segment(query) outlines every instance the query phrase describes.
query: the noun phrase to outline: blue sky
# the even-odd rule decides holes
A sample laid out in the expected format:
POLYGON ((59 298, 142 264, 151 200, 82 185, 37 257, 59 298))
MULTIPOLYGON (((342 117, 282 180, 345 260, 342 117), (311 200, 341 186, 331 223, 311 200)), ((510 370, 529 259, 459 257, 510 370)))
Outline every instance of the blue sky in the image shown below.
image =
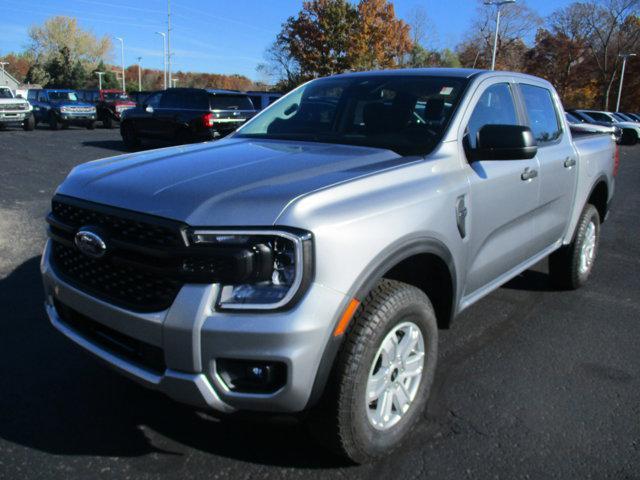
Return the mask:
MULTIPOLYGON (((173 25, 172 44, 174 69, 230 74, 237 73, 259 80, 256 65, 262 61, 265 48, 273 41, 283 21, 299 11, 303 0, 171 0, 173 25)), ((142 57, 142 66, 162 69, 162 39, 153 32, 166 30, 166 0, 30 0, 0 0, 0 54, 21 50, 28 41, 27 31, 30 25, 41 23, 47 18, 54 15, 75 16, 82 27, 100 35, 118 36, 125 38, 125 64, 135 64, 137 57, 142 57)), ((435 35, 432 45, 440 48, 453 47, 463 38, 472 21, 476 6, 476 0, 396 0, 394 3, 398 17, 406 18, 415 5, 422 5, 430 17, 435 35)), ((528 4, 545 17, 557 8, 569 4, 571 0, 529 0, 528 4)), ((114 63, 120 63, 119 43, 114 41, 118 49, 113 56, 114 63)))

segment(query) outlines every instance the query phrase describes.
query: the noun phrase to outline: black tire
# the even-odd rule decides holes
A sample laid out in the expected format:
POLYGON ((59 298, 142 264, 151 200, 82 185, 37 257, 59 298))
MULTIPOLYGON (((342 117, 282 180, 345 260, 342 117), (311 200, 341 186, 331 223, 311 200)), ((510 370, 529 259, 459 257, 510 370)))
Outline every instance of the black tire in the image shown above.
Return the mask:
POLYGON ((48 121, 49 125, 52 130, 60 130, 63 126, 63 125, 58 119, 54 113, 50 113, 48 119, 48 121))
POLYGON ((35 119, 33 115, 32 114, 24 121, 22 126, 24 131, 31 131, 35 129, 35 119))
POLYGON ((140 145, 140 140, 138 136, 134 126, 130 123, 125 123, 121 125, 121 135, 124 143, 127 149, 132 150, 136 150, 140 145))
POLYGON ((112 117, 108 114, 107 113, 102 122, 104 128, 111 129, 114 127, 114 123, 112 117))
POLYGON ((387 454, 402 444, 420 420, 429 396, 435 373, 437 358, 438 332, 436 318, 430 301, 422 291, 410 285, 390 280, 382 280, 367 297, 354 316, 345 340, 338 355, 324 398, 310 418, 311 431, 326 445, 355 463, 365 463, 387 454), (425 352, 422 376, 414 399, 396 424, 385 430, 376 429, 368 417, 369 405, 366 400, 367 382, 379 349, 386 336, 398 325, 408 321, 419 327, 423 337, 425 352))
POLYGON ((94 121, 89 121, 91 122, 87 123, 86 128, 89 130, 94 130, 96 126, 96 122, 94 121))
POLYGON ((551 280, 554 286, 559 289, 572 290, 579 288, 585 284, 590 276, 597 254, 600 235, 600 217, 597 209, 592 204, 587 204, 584 209, 578 222, 572 243, 559 249, 550 255, 549 260, 549 272, 551 280), (592 223, 595 230, 595 244, 593 248, 593 254, 587 268, 581 268, 581 261, 587 233, 592 223))

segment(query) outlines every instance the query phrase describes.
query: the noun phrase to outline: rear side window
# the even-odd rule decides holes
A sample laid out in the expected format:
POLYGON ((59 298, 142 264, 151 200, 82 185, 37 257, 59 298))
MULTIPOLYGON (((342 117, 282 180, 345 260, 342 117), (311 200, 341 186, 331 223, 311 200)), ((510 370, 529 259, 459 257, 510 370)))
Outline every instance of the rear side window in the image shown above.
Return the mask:
POLYGON ((548 89, 526 84, 521 84, 520 86, 529 118, 530 126, 538 144, 553 142, 561 137, 562 131, 557 112, 551 93, 548 89))
POLYGON ((475 107, 468 124, 466 135, 466 140, 470 148, 475 148, 477 144, 477 135, 481 128, 486 125, 519 125, 516 109, 511 89, 508 83, 500 83, 491 86, 484 92, 475 107))
POLYGON ((255 110, 254 106, 248 96, 244 95, 211 94, 210 97, 211 110, 255 110))

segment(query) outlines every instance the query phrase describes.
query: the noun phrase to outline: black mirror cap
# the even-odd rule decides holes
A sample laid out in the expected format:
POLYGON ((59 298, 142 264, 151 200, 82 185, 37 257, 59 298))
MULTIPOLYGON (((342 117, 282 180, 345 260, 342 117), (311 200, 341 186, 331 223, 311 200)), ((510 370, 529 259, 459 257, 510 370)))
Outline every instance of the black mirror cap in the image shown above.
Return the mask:
POLYGON ((523 160, 533 158, 537 153, 537 143, 530 128, 526 126, 516 125, 485 125, 478 131, 476 147, 470 152, 473 160, 523 160))
POLYGON ((635 145, 638 141, 638 135, 635 130, 628 128, 623 128, 622 133, 620 137, 619 144, 624 145, 635 145))

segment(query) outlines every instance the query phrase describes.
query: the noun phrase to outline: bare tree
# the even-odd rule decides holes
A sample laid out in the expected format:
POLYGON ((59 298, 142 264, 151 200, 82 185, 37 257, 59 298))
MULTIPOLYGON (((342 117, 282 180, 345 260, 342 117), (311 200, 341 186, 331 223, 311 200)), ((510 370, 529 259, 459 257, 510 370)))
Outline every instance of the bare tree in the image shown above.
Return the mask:
POLYGON ((617 75, 620 63, 619 53, 632 52, 637 49, 640 42, 640 20, 638 16, 640 5, 640 0, 601 0, 578 5, 579 16, 584 24, 589 46, 602 84, 603 108, 608 111, 611 90, 617 75))

